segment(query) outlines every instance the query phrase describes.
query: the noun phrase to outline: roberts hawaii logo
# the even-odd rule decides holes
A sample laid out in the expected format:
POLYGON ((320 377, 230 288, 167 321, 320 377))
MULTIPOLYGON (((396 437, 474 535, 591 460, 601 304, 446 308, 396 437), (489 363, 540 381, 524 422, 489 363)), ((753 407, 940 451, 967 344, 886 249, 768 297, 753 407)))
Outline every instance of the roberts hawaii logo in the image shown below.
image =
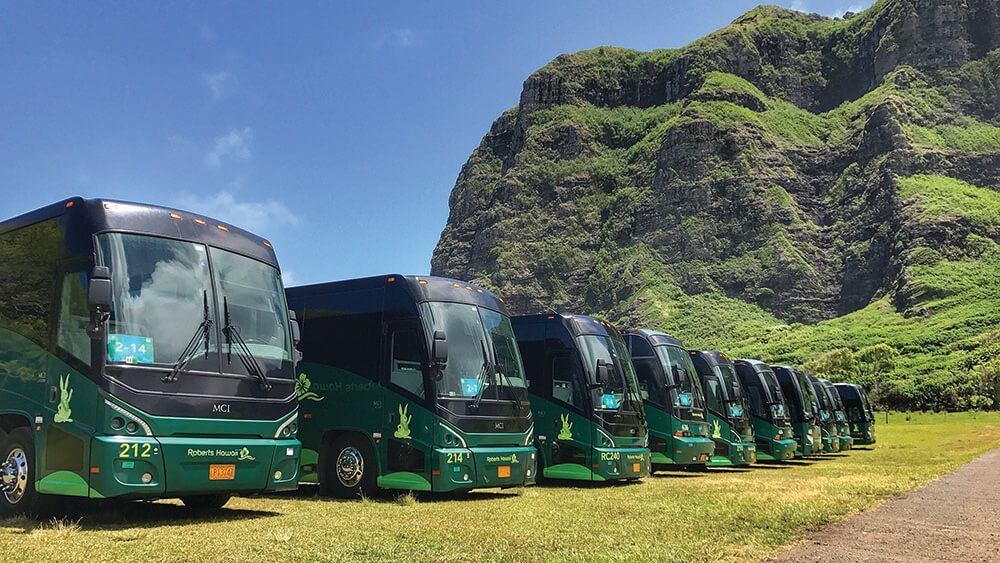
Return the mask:
POLYGON ((562 440, 573 440, 572 428, 573 424, 569 419, 569 414, 560 415, 561 424, 561 429, 558 435, 557 434, 557 439, 562 440))
POLYGON ((721 428, 719 420, 715 420, 713 424, 713 429, 712 438, 721 439, 721 428))
POLYGON ((313 401, 321 401, 325 398, 317 394, 317 393, 310 391, 312 384, 306 373, 300 373, 295 383, 295 387, 297 398, 300 401, 308 400, 313 401))
POLYGON ((255 456, 250 455, 250 451, 248 448, 244 447, 239 453, 238 461, 255 461, 255 456))
POLYGON ((72 413, 70 403, 73 394, 73 390, 69 387, 69 373, 60 379, 60 397, 58 407, 53 419, 55 423, 61 423, 72 422, 72 413))
POLYGON ((409 425, 412 419, 412 415, 408 415, 408 405, 398 405, 398 412, 400 417, 400 421, 394 433, 394 437, 401 439, 411 439, 411 433, 409 425))

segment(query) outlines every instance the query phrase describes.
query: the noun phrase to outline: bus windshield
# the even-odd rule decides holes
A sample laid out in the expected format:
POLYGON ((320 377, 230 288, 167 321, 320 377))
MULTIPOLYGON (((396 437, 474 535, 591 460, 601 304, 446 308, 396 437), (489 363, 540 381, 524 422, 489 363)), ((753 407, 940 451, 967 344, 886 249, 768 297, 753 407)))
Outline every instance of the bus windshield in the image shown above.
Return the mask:
POLYGON ((704 413, 703 394, 700 381, 696 374, 694 366, 688 353, 684 350, 675 346, 663 345, 658 345, 654 347, 667 376, 669 385, 676 386, 671 393, 675 408, 679 409, 684 414, 683 418, 689 418, 699 420, 704 420, 704 413))
POLYGON ((474 305, 448 302, 426 302, 421 304, 422 316, 428 335, 432 335, 436 329, 444 331, 448 341, 448 360, 436 385, 438 396, 473 398, 480 395, 503 400, 500 389, 505 386, 520 394, 525 393, 525 377, 518 349, 509 317, 498 312, 474 305))
POLYGON ((760 372, 761 379, 764 382, 768 400, 773 418, 778 419, 785 418, 787 414, 785 411, 784 396, 781 390, 780 385, 774 373, 770 369, 766 369, 760 372))
POLYGON ((634 369, 628 356, 626 345, 620 336, 582 335, 576 338, 590 382, 601 384, 600 395, 595 403, 596 409, 601 410, 619 409, 620 407, 631 406, 630 410, 641 413, 641 408, 635 404, 638 391, 638 385, 634 369), (597 366, 600 359, 611 366, 612 370, 607 380, 597 381, 597 366))
POLYGON ((728 364, 714 366, 714 371, 724 381, 725 397, 728 403, 727 409, 729 417, 740 418, 744 416, 744 401, 742 387, 739 382, 738 377, 733 366, 728 364))
POLYGON ((99 236, 99 251, 102 264, 111 268, 114 294, 109 326, 108 361, 114 363, 171 365, 180 360, 189 342, 203 330, 189 368, 202 371, 219 371, 218 358, 210 354, 219 351, 218 335, 226 318, 221 308, 224 303, 229 312, 229 322, 236 328, 266 373, 291 360, 291 344, 283 289, 277 269, 252 259, 197 243, 142 235, 107 233, 99 236))

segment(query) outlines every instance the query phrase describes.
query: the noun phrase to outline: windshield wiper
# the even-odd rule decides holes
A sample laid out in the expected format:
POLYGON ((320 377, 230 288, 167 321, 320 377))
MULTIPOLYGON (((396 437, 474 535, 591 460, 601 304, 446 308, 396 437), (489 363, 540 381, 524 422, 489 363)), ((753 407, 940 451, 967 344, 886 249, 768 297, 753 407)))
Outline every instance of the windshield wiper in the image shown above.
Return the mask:
POLYGON ((485 345, 480 341, 483 359, 483 363, 481 371, 477 378, 477 393, 472 404, 472 408, 478 408, 486 387, 487 377, 493 368, 486 352, 485 345))
POLYGON ((209 316, 209 312, 207 290, 203 290, 203 320, 199 325, 195 333, 180 355, 169 373, 161 379, 162 382, 167 383, 176 381, 179 374, 195 356, 194 353, 200 339, 204 336, 205 358, 207 361, 209 354, 211 329, 213 322, 209 316))
POLYGON ((271 390, 271 385, 267 377, 263 372, 249 347, 239 333, 237 327, 232 324, 230 318, 230 314, 227 300, 224 296, 224 311, 225 325, 223 328, 223 333, 227 339, 227 361, 230 365, 234 341, 237 346, 237 354, 241 362, 249 374, 255 376, 265 390, 271 390))
MULTIPOLYGON (((518 409, 520 410, 522 406, 521 400, 520 400, 509 381, 509 377, 502 371, 496 371, 498 376, 497 379, 498 384, 514 401, 518 409), (506 386, 503 382, 504 377, 508 379, 508 383, 506 386)), ((494 354, 494 359, 499 357, 495 344, 495 343, 490 343, 494 354)))

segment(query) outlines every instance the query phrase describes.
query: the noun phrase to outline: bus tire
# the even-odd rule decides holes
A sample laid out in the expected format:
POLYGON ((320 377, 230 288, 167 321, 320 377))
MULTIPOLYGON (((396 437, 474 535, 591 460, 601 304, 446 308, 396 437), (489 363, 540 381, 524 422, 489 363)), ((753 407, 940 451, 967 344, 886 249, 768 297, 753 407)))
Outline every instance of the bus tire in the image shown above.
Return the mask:
POLYGON ((33 435, 28 428, 21 427, 11 430, 0 442, 0 491, 0 514, 11 516, 23 515, 32 517, 40 515, 43 510, 43 497, 35 490, 36 461, 33 435))
POLYGON ((377 464, 373 450, 369 442, 361 436, 350 434, 339 436, 328 449, 330 456, 323 479, 326 485, 324 489, 337 498, 348 499, 357 499, 363 497, 373 497, 378 494, 377 479, 377 464))
POLYGON ((182 497, 180 499, 186 508, 196 511, 210 512, 219 510, 225 506, 232 497, 232 495, 226 494, 217 494, 213 495, 195 495, 182 497))

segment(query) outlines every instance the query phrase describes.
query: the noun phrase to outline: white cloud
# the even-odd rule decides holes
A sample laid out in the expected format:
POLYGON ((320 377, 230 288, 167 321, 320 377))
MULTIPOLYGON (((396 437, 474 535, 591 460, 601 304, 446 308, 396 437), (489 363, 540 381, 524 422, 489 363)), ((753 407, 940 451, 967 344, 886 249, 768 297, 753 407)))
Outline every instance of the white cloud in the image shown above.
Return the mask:
POLYGON ((202 74, 202 81, 211 94, 213 99, 217 101, 228 97, 235 93, 238 87, 238 79, 231 71, 219 71, 217 72, 208 72, 202 74))
POLYGON ((802 12, 806 12, 807 8, 806 3, 802 0, 793 0, 790 6, 790 9, 802 12))
POLYGON ((402 48, 408 48, 414 46, 418 42, 419 36, 416 30, 408 27, 396 28, 383 31, 375 40, 373 44, 376 49, 380 49, 384 47, 391 46, 402 48))
POLYGON ((241 130, 234 129, 225 134, 214 138, 213 148, 205 155, 205 164, 211 168, 220 168, 225 160, 241 160, 245 161, 251 159, 250 145, 253 139, 253 130, 249 127, 245 127, 241 130))
POLYGON ((832 12, 824 14, 833 17, 842 17, 846 12, 858 13, 866 9, 866 6, 859 4, 853 4, 843 9, 838 9, 832 12))
POLYGON ((232 192, 224 190, 209 195, 181 194, 177 201, 177 207, 196 214, 203 214, 267 238, 275 230, 283 227, 296 225, 300 220, 283 203, 270 199, 259 201, 240 201, 232 192))

